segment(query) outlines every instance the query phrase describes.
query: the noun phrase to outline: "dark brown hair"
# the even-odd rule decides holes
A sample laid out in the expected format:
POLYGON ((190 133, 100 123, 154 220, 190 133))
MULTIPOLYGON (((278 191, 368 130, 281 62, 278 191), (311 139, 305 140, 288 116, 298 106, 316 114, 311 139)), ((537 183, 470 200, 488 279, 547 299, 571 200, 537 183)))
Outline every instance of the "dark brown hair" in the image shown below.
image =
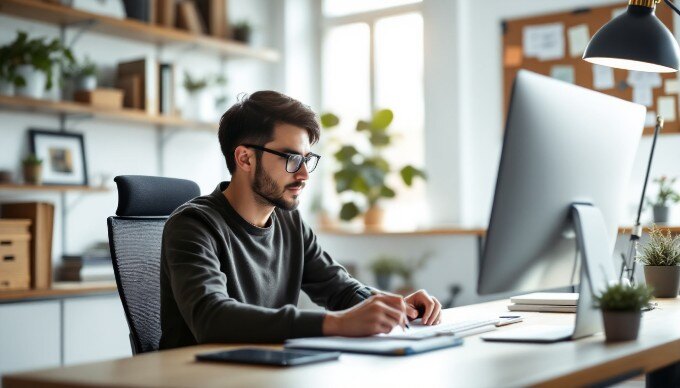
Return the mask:
POLYGON ((218 134, 221 150, 225 158, 228 169, 233 174, 236 166, 234 152, 237 147, 245 143, 263 145, 272 140, 275 123, 285 123, 306 129, 311 145, 319 140, 320 132, 316 115, 309 107, 290 97, 275 91, 266 90, 256 92, 250 95, 243 95, 240 100, 225 112, 220 121, 218 134))

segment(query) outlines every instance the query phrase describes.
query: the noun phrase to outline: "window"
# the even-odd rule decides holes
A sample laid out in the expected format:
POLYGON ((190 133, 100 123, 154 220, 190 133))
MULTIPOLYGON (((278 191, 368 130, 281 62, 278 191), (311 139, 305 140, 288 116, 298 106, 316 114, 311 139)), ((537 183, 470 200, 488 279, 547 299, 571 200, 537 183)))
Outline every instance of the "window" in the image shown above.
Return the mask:
MULTIPOLYGON (((370 118, 372 112, 379 109, 388 108, 394 111, 394 119, 390 128, 396 139, 394 143, 384 154, 395 170, 409 163, 419 168, 424 166, 423 23, 419 2, 412 0, 325 0, 323 9, 324 15, 324 32, 322 52, 322 104, 324 112, 333 112, 341 118, 341 124, 335 131, 335 138, 341 138, 343 143, 358 140, 355 128, 357 120, 370 118)), ((426 216, 424 184, 419 179, 412 188, 406 188, 395 173, 388 184, 397 190, 397 199, 385 202, 386 224, 395 228, 409 228, 426 222, 426 216)), ((324 192, 334 193, 331 168, 326 168, 324 192)), ((331 164, 329 154, 326 163, 331 164)))

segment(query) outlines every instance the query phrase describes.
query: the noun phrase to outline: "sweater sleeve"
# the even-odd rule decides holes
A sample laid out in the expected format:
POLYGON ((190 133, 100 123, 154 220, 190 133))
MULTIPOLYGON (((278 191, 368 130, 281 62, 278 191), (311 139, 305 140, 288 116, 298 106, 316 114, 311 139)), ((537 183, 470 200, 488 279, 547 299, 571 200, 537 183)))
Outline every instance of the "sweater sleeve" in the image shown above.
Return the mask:
POLYGON ((301 310, 292 305, 288 305, 275 309, 241 303, 230 297, 227 292, 227 276, 221 271, 216 239, 219 233, 206 217, 196 210, 186 207, 168 220, 164 229, 162 247, 164 251, 162 264, 167 272, 174 299, 182 316, 198 343, 220 342, 225 343, 277 343, 292 338, 322 335, 323 312, 301 310))
POLYGON ((332 311, 342 310, 354 306, 371 296, 370 289, 349 275, 345 268, 335 261, 320 246, 314 233, 304 222, 301 222, 305 247, 304 262, 304 269, 302 281, 302 289, 315 303, 332 311))

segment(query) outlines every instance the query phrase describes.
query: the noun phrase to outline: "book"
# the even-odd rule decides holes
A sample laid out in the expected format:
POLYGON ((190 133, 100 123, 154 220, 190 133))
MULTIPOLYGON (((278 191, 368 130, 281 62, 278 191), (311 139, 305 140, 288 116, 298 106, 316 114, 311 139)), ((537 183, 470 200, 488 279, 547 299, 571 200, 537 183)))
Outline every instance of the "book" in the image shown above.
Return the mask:
POLYGON ((575 313, 577 309, 577 306, 544 305, 534 304, 512 304, 508 305, 508 311, 533 312, 545 312, 568 313, 575 313))
POLYGON ((117 84, 118 87, 123 90, 123 107, 142 110, 144 109, 142 102, 142 77, 138 74, 132 74, 130 75, 125 75, 119 76, 117 84))
POLYGON ((132 76, 138 76, 140 79, 141 90, 140 95, 142 109, 152 116, 158 113, 157 93, 158 74, 158 65, 156 60, 149 58, 141 59, 119 63, 117 69, 117 76, 119 80, 123 80, 127 77, 132 76))
POLYGON ((174 28, 176 23, 176 15, 175 0, 157 0, 156 17, 156 24, 165 27, 170 28, 174 28))
POLYGON ((579 293, 562 293, 540 292, 527 294, 511 297, 511 303, 520 304, 550 305, 565 306, 577 306, 579 293))
POLYGON ((196 7, 207 28, 207 32, 214 37, 223 39, 229 37, 227 32, 229 29, 227 21, 227 0, 196 0, 196 7))
POLYGON ((31 288, 38 289, 47 289, 51 287, 52 283, 52 248, 54 216, 54 204, 43 202, 27 202, 25 203, 5 203, 0 207, 0 211, 3 218, 16 218, 29 219, 32 221, 30 231, 32 238, 30 245, 30 260, 31 288))
POLYGON ((173 115, 175 110, 174 105, 174 68, 172 64, 166 63, 161 63, 159 69, 159 113, 165 115, 173 115))
POLYGON ((177 17, 178 27, 195 34, 205 34, 205 27, 203 21, 200 17, 194 2, 185 0, 180 2, 177 6, 177 17))

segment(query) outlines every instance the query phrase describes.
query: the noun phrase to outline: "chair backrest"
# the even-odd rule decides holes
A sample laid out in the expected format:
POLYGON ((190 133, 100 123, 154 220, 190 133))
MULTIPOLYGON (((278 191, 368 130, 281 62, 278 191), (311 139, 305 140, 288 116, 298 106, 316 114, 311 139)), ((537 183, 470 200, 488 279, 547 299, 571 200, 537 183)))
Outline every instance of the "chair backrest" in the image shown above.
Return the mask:
POLYGON ((200 194, 199 186, 192 181, 180 179, 148 176, 119 176, 114 179, 118 186, 119 201, 116 216, 107 218, 110 249, 118 291, 122 302, 130 332, 130 338, 133 355, 158 350, 161 335, 160 312, 160 260, 162 233, 166 219, 177 207, 200 194))

